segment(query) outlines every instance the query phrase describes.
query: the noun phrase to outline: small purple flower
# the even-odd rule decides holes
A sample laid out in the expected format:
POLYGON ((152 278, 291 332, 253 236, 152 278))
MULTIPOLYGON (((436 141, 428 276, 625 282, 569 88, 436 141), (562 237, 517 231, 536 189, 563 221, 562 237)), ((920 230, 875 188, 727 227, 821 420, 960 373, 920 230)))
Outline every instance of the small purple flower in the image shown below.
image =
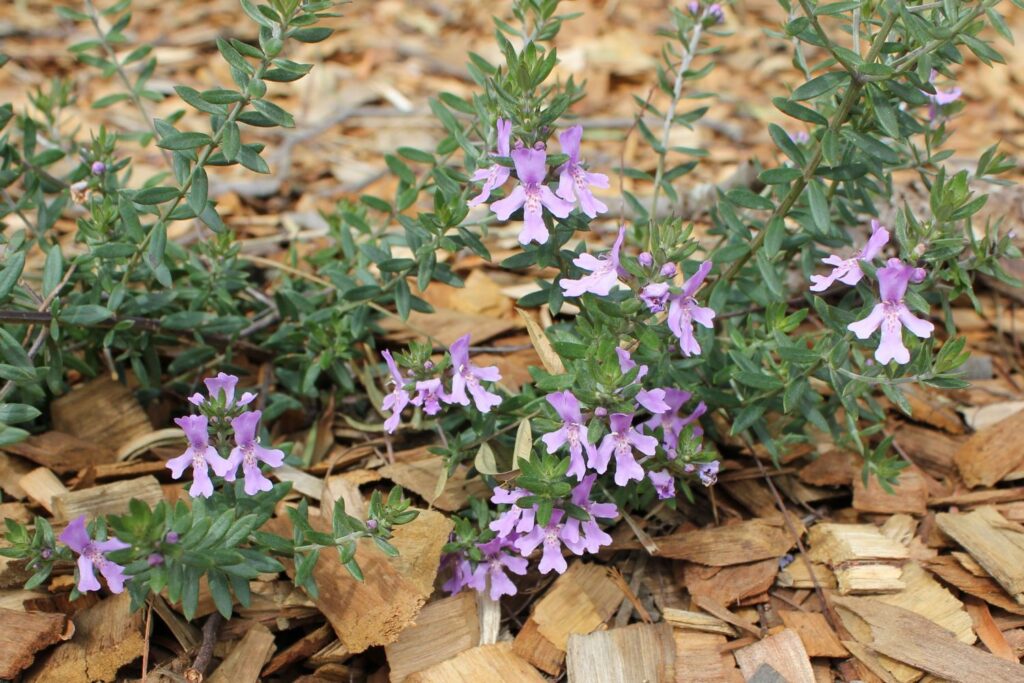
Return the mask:
MULTIPOLYGON (((663 428, 663 439, 662 444, 670 459, 675 459, 679 438, 684 428, 698 419, 706 412, 706 406, 702 401, 689 416, 682 416, 681 411, 685 403, 689 401, 692 396, 690 392, 674 388, 666 388, 664 400, 670 409, 661 414, 656 414, 644 424, 650 432, 659 427, 663 428)), ((695 437, 699 437, 703 433, 699 425, 693 431, 695 437)))
POLYGON ((77 586, 79 592, 84 593, 100 589, 101 586, 95 575, 96 569, 106 580, 112 593, 121 593, 124 589, 124 583, 129 577, 124 574, 124 567, 106 558, 104 553, 125 549, 132 546, 112 536, 104 541, 96 541, 90 538, 86 530, 85 517, 80 516, 69 524, 60 535, 59 539, 79 555, 77 562, 79 576, 77 586))
POLYGON ((724 20, 724 12, 722 6, 718 3, 712 3, 707 10, 706 15, 717 23, 722 23, 724 20))
POLYGON ((798 144, 803 144, 809 142, 810 138, 809 134, 805 131, 799 130, 789 134, 789 137, 792 142, 798 144))
POLYGON ((784 569, 795 561, 795 556, 789 553, 779 557, 778 564, 780 570, 784 569))
POLYGON ((653 257, 650 253, 645 251, 640 253, 637 258, 639 265, 645 268, 650 268, 653 264, 653 257))
POLYGON ((147 564, 152 567, 164 564, 164 558, 162 554, 153 552, 147 558, 147 564))
POLYGON ((638 392, 636 396, 636 400, 638 404, 653 414, 660 414, 670 411, 670 406, 665 400, 666 394, 666 390, 661 388, 657 388, 649 390, 643 389, 638 392))
POLYGON ((584 426, 579 401, 570 390, 548 394, 546 399, 556 411, 563 421, 562 427, 556 431, 546 434, 542 438, 549 454, 553 454, 565 444, 569 443, 570 457, 570 466, 566 474, 580 480, 584 476, 586 468, 582 453, 585 449, 589 461, 594 459, 594 446, 589 442, 586 425, 584 426))
POLYGON ((707 328, 713 328, 713 320, 716 314, 711 308, 698 306, 694 295, 710 271, 712 266, 711 261, 705 261, 700 266, 695 274, 683 284, 681 293, 670 298, 667 322, 670 329, 679 339, 681 353, 686 356, 697 355, 701 353, 701 348, 694 336, 693 323, 695 322, 707 328))
POLYGON ((704 486, 710 486, 716 483, 720 465, 717 459, 709 462, 701 464, 698 469, 698 474, 700 479, 704 486))
POLYGON ((478 543, 477 548, 482 552, 484 559, 476 568, 473 573, 471 586, 480 592, 486 590, 489 583, 489 595, 491 599, 497 601, 504 595, 516 595, 518 589, 508 576, 506 570, 520 576, 527 574, 528 562, 525 558, 508 553, 505 549, 513 547, 513 541, 503 537, 497 537, 486 543, 478 543))
POLYGON ((445 392, 440 379, 436 378, 416 382, 417 395, 411 400, 412 405, 421 406, 427 415, 435 415, 441 411, 440 400, 448 401, 449 397, 445 392))
POLYGON ((815 292, 822 292, 826 290, 837 280, 845 284, 852 286, 856 285, 864 276, 860 266, 860 261, 871 261, 879 254, 889 241, 890 233, 878 220, 872 219, 871 224, 872 232, 866 244, 857 254, 850 258, 844 259, 836 255, 831 255, 823 259, 823 263, 833 266, 833 270, 827 276, 815 275, 811 276, 812 286, 808 289, 815 292))
POLYGON ((568 201, 578 200, 582 212, 591 218, 608 211, 608 207, 592 195, 590 187, 606 189, 610 186, 607 175, 588 172, 579 165, 580 145, 583 130, 581 125, 576 125, 562 132, 558 137, 563 151, 570 159, 558 169, 559 179, 558 196, 568 201))
POLYGON ((244 490, 247 495, 255 495, 258 491, 270 491, 273 485, 260 471, 260 461, 273 468, 281 466, 285 457, 283 451, 276 449, 268 449, 260 445, 256 434, 262 411, 250 411, 240 415, 231 421, 236 445, 229 454, 230 473, 224 477, 226 481, 235 481, 237 469, 241 464, 245 483, 244 490))
POLYGON ((522 207, 524 211, 524 227, 518 238, 522 246, 534 241, 540 244, 548 242, 549 234, 542 217, 543 207, 559 218, 566 218, 572 211, 572 204, 558 197, 548 186, 543 184, 547 171, 546 163, 547 153, 542 149, 519 148, 510 152, 520 184, 505 198, 491 204, 490 208, 500 220, 507 220, 513 212, 522 207))
POLYGON ((392 411, 391 415, 387 418, 384 424, 385 430, 390 434, 394 432, 400 421, 400 413, 409 403, 411 398, 405 387, 408 380, 402 376, 389 350, 383 350, 381 353, 388 367, 390 374, 389 382, 393 384, 392 392, 383 398, 382 409, 392 411))
MULTIPOLYGON (((475 181, 485 181, 478 195, 467 202, 468 206, 474 207, 486 201, 489 197, 492 191, 505 183, 509 177, 511 170, 507 167, 497 163, 485 169, 478 169, 471 178, 475 181)), ((491 156, 502 157, 508 157, 510 153, 510 141, 512 126, 512 122, 498 117, 496 126, 497 130, 497 151, 491 156)))
POLYGON ((934 330, 933 324, 912 314, 903 301, 909 282, 922 282, 926 275, 925 270, 902 263, 898 258, 891 258, 886 266, 877 270, 881 302, 874 306, 870 314, 862 320, 849 324, 847 328, 862 340, 867 339, 881 326, 881 341, 874 355, 876 360, 884 364, 894 360, 899 364, 907 364, 910 359, 909 351, 904 344, 901 331, 905 327, 912 333, 922 339, 930 337, 934 330))
MULTIPOLYGON (((234 406, 242 407, 252 402, 256 397, 255 393, 247 392, 243 393, 236 404, 234 400, 235 390, 239 377, 221 372, 216 377, 203 379, 210 397, 213 401, 220 399, 222 394, 225 408, 230 408, 234 406)), ((204 403, 205 399, 201 394, 197 393, 188 398, 190 402, 198 406, 204 403)))
POLYGON ((620 251, 625 235, 625 226, 621 226, 616 239, 611 250, 601 258, 597 258, 585 252, 576 257, 573 262, 576 266, 584 270, 590 271, 590 274, 577 279, 561 279, 561 286, 564 291, 565 296, 578 297, 588 292, 600 296, 606 296, 618 283, 618 272, 620 265, 620 251))
POLYGON ((585 477, 572 491, 571 502, 585 511, 591 516, 585 523, 571 516, 565 523, 562 535, 565 544, 574 554, 581 555, 587 552, 596 554, 602 546, 609 545, 613 538, 599 526, 597 519, 613 519, 619 514, 615 503, 595 503, 589 497, 597 476, 592 474, 585 477))
POLYGON ((451 391, 446 401, 466 406, 470 405, 470 399, 466 392, 468 390, 477 409, 481 412, 486 413, 501 403, 501 398, 496 394, 485 390, 479 382, 486 381, 496 382, 502 378, 497 366, 480 367, 470 364, 469 353, 470 334, 468 333, 454 342, 450 348, 451 359, 454 372, 451 391))
POLYGON ((105 163, 101 161, 96 161, 91 164, 91 173, 96 176, 103 175, 107 168, 105 163))
MULTIPOLYGON (((947 91, 941 90, 933 86, 935 93, 933 94, 926 91, 920 91, 929 99, 929 119, 934 122, 941 115, 941 108, 956 101, 961 97, 962 93, 961 89, 957 87, 947 91)), ((929 79, 929 83, 933 84, 938 74, 936 70, 932 70, 929 79)))
POLYGON ((188 447, 182 455, 168 461, 166 467, 172 471, 172 478, 177 479, 181 477, 185 469, 191 466, 193 470, 193 482, 188 493, 194 497, 210 497, 213 493, 213 485, 208 473, 211 467, 217 476, 226 476, 231 469, 229 461, 221 457, 213 447, 209 445, 208 420, 204 415, 193 415, 174 419, 175 423, 182 428, 188 441, 188 447))
POLYGON ((545 526, 537 525, 527 534, 518 538, 514 544, 524 557, 532 553, 538 546, 543 545, 541 561, 539 562, 538 569, 542 574, 546 574, 553 570, 560 574, 564 573, 567 568, 567 563, 561 551, 565 526, 561 522, 565 512, 556 508, 552 513, 549 523, 545 526))
POLYGON ((677 266, 673 263, 670 262, 663 265, 660 270, 660 276, 667 278, 674 278, 677 272, 677 266))
POLYGON ((639 295, 640 300, 645 304, 651 313, 658 313, 664 310, 669 297, 670 287, 668 283, 663 282, 661 283, 650 283, 643 287, 639 295))
POLYGON ((662 471, 648 473, 648 478, 653 485, 659 499, 663 500, 675 498, 675 480, 672 474, 667 470, 660 470, 662 471))
POLYGON ((179 540, 180 537, 178 533, 173 531, 169 531, 165 536, 164 541, 168 544, 176 544, 179 540))
POLYGON ((607 470, 611 456, 614 452, 616 463, 616 471, 614 479, 617 486, 625 486, 630 480, 641 481, 644 475, 644 470, 637 462, 633 453, 633 448, 648 456, 654 455, 658 441, 653 437, 642 434, 632 426, 633 414, 615 413, 610 416, 611 432, 604 437, 596 453, 596 457, 589 462, 590 467, 597 472, 602 474, 607 470))
MULTIPOLYGON (((624 348, 618 347, 615 350, 619 362, 620 372, 624 375, 637 366, 636 362, 632 360, 630 352, 624 348)), ((634 383, 643 379, 648 374, 648 366, 645 364, 639 367, 634 383)))
POLYGON ((536 508, 526 508, 515 505, 516 501, 531 494, 525 489, 517 488, 510 491, 496 486, 490 501, 496 504, 510 504, 509 509, 499 514, 497 518, 489 523, 489 528, 494 531, 501 537, 509 538, 515 533, 524 534, 529 532, 535 527, 535 516, 536 508))
POLYGON ((695 16, 700 13, 700 3, 696 0, 690 0, 687 5, 687 8, 690 14, 695 16))
POLYGON ((459 593, 465 588, 470 586, 474 579, 472 565, 464 553, 460 551, 455 553, 450 553, 445 556, 441 565, 448 565, 451 572, 450 578, 442 585, 442 589, 453 595, 459 593))

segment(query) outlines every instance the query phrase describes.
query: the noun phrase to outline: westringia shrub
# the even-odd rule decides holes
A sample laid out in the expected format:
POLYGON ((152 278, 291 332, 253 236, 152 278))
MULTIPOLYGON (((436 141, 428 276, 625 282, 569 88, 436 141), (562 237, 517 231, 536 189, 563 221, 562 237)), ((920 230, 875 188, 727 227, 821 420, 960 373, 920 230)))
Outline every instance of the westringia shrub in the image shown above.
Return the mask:
POLYGON ((1009 35, 993 0, 936 3, 779 1, 790 20, 780 29, 804 82, 779 85, 774 104, 793 124, 768 126, 779 160, 761 167, 755 185, 719 192, 710 211, 710 241, 697 243, 688 224, 670 210, 687 191, 686 176, 709 151, 669 147, 673 126, 693 126, 707 107, 687 108, 688 92, 712 67, 726 12, 721 5, 694 2, 671 9, 659 77, 661 96, 638 100, 634 130, 657 155, 655 168, 597 168, 588 162, 587 132, 572 121, 571 105, 585 97, 583 86, 551 76, 558 58, 551 43, 569 17, 558 14, 558 0, 513 0, 515 23, 495 19, 501 65, 471 53, 468 68, 479 90, 469 99, 442 92, 430 104, 447 135, 432 151, 403 147, 383 159, 398 181, 394 197, 361 196, 326 216, 331 245, 306 257, 310 275, 282 268, 259 297, 252 270, 208 194, 208 167, 236 164, 266 174, 261 143, 248 141, 251 127, 293 126, 293 116, 268 99, 267 82, 299 80, 311 67, 284 58, 289 41, 322 41, 329 3, 280 0, 241 8, 260 27, 257 45, 231 39, 216 45, 231 67, 233 86, 204 92, 176 87, 184 106, 209 117, 208 131, 185 130, 182 114, 150 122, 145 103, 161 97, 145 85, 157 65, 145 44, 123 56, 130 13, 125 0, 102 11, 112 27, 105 31, 91 8, 61 12, 66 20, 94 23, 99 37, 72 47, 81 60, 128 87, 93 106, 131 106, 151 127, 140 136, 101 130, 85 139, 57 124, 75 105, 73 87, 60 80, 37 92, 27 113, 0 108, 0 218, 14 213, 31 227, 4 235, 0 306, 4 406, 0 442, 10 443, 43 426, 38 407, 66 389, 66 370, 95 375, 101 362, 139 378, 142 400, 194 392, 204 369, 233 368, 233 353, 259 354, 280 383, 260 415, 226 375, 210 380, 209 395, 193 396, 194 415, 178 417, 190 449, 167 465, 176 479, 190 469, 192 506, 133 506, 129 515, 73 523, 57 541, 44 519, 32 531, 9 521, 9 555, 30 558, 39 584, 56 561, 78 558, 79 591, 95 589, 97 570, 113 591, 125 586, 137 600, 163 587, 194 610, 198 578, 206 574, 220 610, 230 612, 229 586, 244 603, 248 576, 280 569, 276 555, 294 558, 297 583, 312 591, 311 569, 321 549, 334 546, 354 574, 354 539, 369 535, 387 552, 389 531, 414 515, 396 488, 386 502, 375 496, 366 523, 335 509, 331 534, 311 529, 304 504, 291 511, 295 537, 284 540, 260 530, 288 485, 267 486, 264 469, 281 464, 284 452, 260 444, 258 427, 290 409, 314 410, 337 394, 359 396, 345 407, 349 425, 371 431, 435 434, 449 474, 466 462, 494 491, 459 515, 444 561, 448 591, 473 587, 495 598, 517 592, 509 574, 563 572, 569 554, 588 555, 609 544, 608 522, 713 484, 728 451, 761 449, 775 459, 821 432, 864 457, 865 473, 890 486, 903 464, 889 453, 880 394, 909 414, 901 383, 954 389, 967 352, 953 325, 950 301, 972 294, 977 272, 1015 284, 997 262, 1018 254, 998 225, 977 225, 985 197, 977 189, 1011 166, 992 146, 969 171, 946 172, 947 121, 963 106, 952 80, 969 52, 985 62, 1002 61, 987 32, 1009 35), (518 225, 521 250, 498 265, 511 271, 557 270, 518 302, 521 308, 547 305, 557 321, 548 330, 530 327, 542 364, 518 393, 502 387, 499 369, 475 363, 468 335, 447 350, 427 342, 388 351, 369 373, 357 346, 372 342, 377 319, 432 311, 412 290, 462 282, 435 254, 469 250, 490 261, 483 237, 499 222, 518 225), (898 205, 890 225, 878 222, 898 172, 914 174, 931 193, 926 214, 898 205), (168 171, 142 187, 132 187, 127 143, 156 144, 168 159, 168 171), (47 230, 73 204, 79 206, 77 255, 68 263, 47 230), (210 229, 205 240, 187 248, 166 239, 169 222, 195 219, 210 229), (648 192, 620 192, 629 221, 609 215, 606 200, 622 175, 648 192), (47 252, 38 292, 21 278, 30 247, 47 252), (160 349, 188 345, 168 363, 160 349), (579 313, 560 315, 567 300, 579 313))

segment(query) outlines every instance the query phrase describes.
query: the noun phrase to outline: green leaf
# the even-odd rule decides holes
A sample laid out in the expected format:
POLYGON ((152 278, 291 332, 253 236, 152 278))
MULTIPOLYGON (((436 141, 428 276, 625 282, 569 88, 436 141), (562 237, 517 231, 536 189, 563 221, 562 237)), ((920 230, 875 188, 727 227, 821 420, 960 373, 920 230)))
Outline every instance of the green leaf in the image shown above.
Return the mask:
POLYGON ((774 206, 773 202, 769 199, 759 195, 746 188, 734 188, 725 193, 726 198, 731 202, 742 207, 755 210, 772 210, 774 206))
POLYGON ((198 110, 209 114, 222 116, 226 115, 227 111, 226 107, 222 105, 214 104, 204 98, 203 94, 192 88, 185 86, 175 86, 174 89, 181 99, 194 108, 198 110))
POLYGON ((222 135, 221 146, 221 151, 227 159, 233 161, 237 160, 241 146, 239 127, 235 121, 226 122, 222 135))
POLYGON ((195 132, 179 132, 164 137, 158 142, 158 146, 170 150, 190 150, 212 144, 213 140, 210 136, 203 133, 195 132))
POLYGON ((206 206, 208 194, 208 177, 204 168, 199 167, 194 170, 193 181, 188 194, 188 204, 196 214, 200 214, 206 206))
POLYGON ((25 252, 17 252, 9 257, 6 264, 0 272, 0 300, 6 298, 10 293, 20 277, 24 268, 25 260, 25 252))
POLYGON ((246 168, 257 173, 266 174, 270 173, 269 167, 265 161, 259 154, 254 145, 248 144, 240 146, 238 157, 239 162, 246 168))
POLYGON ((292 128, 296 125, 294 119, 289 113, 279 106, 266 100, 260 99, 251 101, 254 108, 276 124, 283 127, 292 128))
POLYGON ((828 93, 837 88, 842 84, 848 81, 849 77, 846 72, 829 72, 805 82, 793 92, 791 99, 798 101, 811 99, 828 93))
POLYGON ((102 306, 89 304, 67 306, 60 312, 58 317, 61 322, 76 325, 90 325, 105 321, 113 317, 113 313, 108 309, 102 306))
POLYGON ((5 403, 0 405, 0 423, 15 424, 32 420, 39 416, 41 413, 38 409, 30 405, 14 403, 5 403))
POLYGON ((96 100, 91 104, 91 108, 95 109, 99 109, 107 107, 120 102, 128 100, 130 96, 128 93, 114 93, 100 98, 96 100))
POLYGON ((179 188, 164 186, 143 189, 135 193, 131 200, 136 203, 146 205, 154 205, 173 200, 179 196, 180 193, 179 188))
POLYGON ((315 43, 323 41, 333 33, 332 29, 325 27, 310 27, 296 30, 289 32, 288 36, 303 43, 315 43))
POLYGON ((42 282, 43 295, 48 297, 56 288, 60 282, 63 272, 63 260, 61 250, 59 244, 54 244, 50 248, 45 260, 42 282))
POLYGON ((792 101, 779 97, 777 97, 772 100, 774 106, 791 117, 803 121, 818 125, 824 126, 828 125, 828 120, 816 111, 792 101))
POLYGON ((251 19, 262 26, 272 29, 274 28, 276 24, 259 12, 250 0, 240 0, 241 6, 246 15, 251 19))

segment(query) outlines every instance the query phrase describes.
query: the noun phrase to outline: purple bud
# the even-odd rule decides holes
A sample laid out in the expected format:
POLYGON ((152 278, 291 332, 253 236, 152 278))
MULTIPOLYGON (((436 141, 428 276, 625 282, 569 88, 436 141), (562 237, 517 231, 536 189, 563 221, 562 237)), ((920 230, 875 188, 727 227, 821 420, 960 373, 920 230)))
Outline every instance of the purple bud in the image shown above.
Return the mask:
POLYGON ((171 531, 166 534, 165 538, 165 542, 169 544, 174 544, 178 542, 179 538, 179 534, 173 531, 171 531))
POLYGON ((424 362, 423 366, 424 370, 429 371, 433 369, 434 368, 434 364, 432 361, 428 360, 424 362))
POLYGON ((52 550, 49 548, 43 548, 40 554, 43 559, 49 559, 52 555, 52 550))
POLYGON ((696 0, 692 0, 688 3, 687 7, 690 14, 696 16, 700 11, 700 4, 696 0))
POLYGON ((94 161, 91 166, 91 171, 93 175, 101 175, 105 173, 107 166, 101 161, 94 161))
POLYGON ((676 265, 673 263, 667 263, 662 266, 660 272, 661 276, 668 278, 672 278, 676 275, 677 271, 676 265))
POLYGON ((537 141, 534 145, 534 149, 539 151, 543 151, 546 150, 546 144, 542 141, 537 141))
POLYGON ((377 519, 367 519, 366 524, 367 528, 372 531, 377 529, 379 525, 377 519))
POLYGON ((162 554, 157 553, 153 553, 148 556, 147 562, 150 567, 160 565, 164 563, 164 558, 162 554))
POLYGON ((595 416, 602 418, 607 415, 607 409, 599 405, 595 410, 595 416))
POLYGON ((714 3, 710 5, 707 11, 707 15, 713 19, 717 23, 722 23, 724 20, 724 13, 722 7, 719 3, 714 3))
POLYGON ((652 255, 648 252, 642 252, 638 257, 638 261, 641 266, 646 268, 653 266, 653 259, 652 255))

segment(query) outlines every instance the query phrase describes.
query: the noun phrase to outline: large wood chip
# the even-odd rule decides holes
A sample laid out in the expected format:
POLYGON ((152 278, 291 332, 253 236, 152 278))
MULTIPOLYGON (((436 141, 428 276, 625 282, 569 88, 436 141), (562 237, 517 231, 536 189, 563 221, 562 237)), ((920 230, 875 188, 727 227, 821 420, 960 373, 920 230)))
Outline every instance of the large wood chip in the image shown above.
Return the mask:
POLYGON ((991 486, 1024 464, 1024 441, 1019 436, 1024 427, 1024 411, 1012 415, 991 427, 977 433, 961 446, 954 456, 954 461, 965 483, 970 487, 991 486))
POLYGON ((757 562, 725 567, 712 567, 688 562, 685 567, 685 585, 690 594, 708 596, 725 605, 730 605, 765 593, 773 583, 779 571, 778 559, 768 559, 757 562))
POLYGON ((496 644, 479 646, 463 652, 453 658, 435 665, 425 670, 411 675, 405 679, 407 683, 476 683, 505 681, 519 683, 545 683, 545 678, 525 661, 513 652, 510 644, 505 642, 496 644))
POLYGON ((675 643, 670 626, 664 623, 656 624, 638 624, 584 635, 574 634, 568 639, 567 670, 569 683, 632 683, 636 681, 669 681, 675 676, 675 643))
POLYGON ((1024 526, 1008 521, 992 507, 982 507, 966 514, 940 513, 935 518, 940 529, 959 543, 1010 595, 1019 604, 1024 605, 1024 526))
POLYGON ((1014 601, 1011 597, 996 581, 986 574, 982 578, 967 570, 955 557, 945 555, 923 561, 924 566, 947 583, 968 594, 979 598, 992 605, 1016 614, 1024 615, 1024 606, 1014 601))
POLYGON ((13 679, 22 671, 31 665, 37 652, 61 640, 65 640, 70 637, 73 627, 69 633, 67 616, 63 614, 39 613, 28 613, 18 610, 0 608, 0 679, 13 679))
POLYGON ((724 635, 696 632, 680 629, 674 629, 674 636, 676 651, 675 683, 739 683, 743 681, 742 673, 737 669, 732 653, 722 651, 728 640, 724 635))
POLYGON ((901 578, 906 587, 901 592, 878 596, 877 600, 886 604, 909 610, 941 626, 955 635, 958 640, 967 644, 973 644, 976 640, 970 615, 965 611, 964 604, 943 587, 917 563, 911 562, 904 566, 901 578))
POLYGON ((862 476, 853 477, 853 508, 861 512, 887 514, 904 513, 923 515, 927 512, 928 494, 927 482, 917 468, 911 467, 901 473, 897 483, 891 492, 882 487, 877 477, 870 477, 866 486, 862 476))
POLYGON ((794 546, 796 541, 780 519, 774 520, 755 519, 726 526, 690 531, 680 531, 667 536, 654 539, 660 550, 660 555, 673 559, 682 559, 712 566, 725 566, 750 563, 757 560, 776 559, 784 555, 794 546))
POLYGON ((417 617, 415 624, 405 629, 394 643, 384 646, 390 670, 391 683, 399 683, 412 674, 426 669, 480 644, 480 630, 475 591, 464 591, 454 596, 436 601, 425 606, 417 617))
POLYGON ((483 480, 477 477, 467 481, 468 468, 463 466, 458 467, 453 475, 446 479, 440 494, 435 497, 438 484, 446 469, 445 461, 441 456, 429 453, 424 448, 413 451, 396 454, 394 463, 386 465, 379 470, 380 474, 406 489, 415 493, 437 508, 446 511, 453 512, 465 508, 468 504, 470 497, 487 498, 490 492, 483 480))
POLYGON ((806 650, 797 632, 788 628, 774 635, 737 650, 734 656, 745 678, 751 680, 763 665, 767 664, 788 683, 816 683, 813 670, 806 650))
POLYGON ((264 626, 257 622, 248 629, 242 639, 234 646, 229 654, 208 679, 208 683, 256 683, 259 679, 261 670, 273 653, 275 646, 275 636, 264 626))
POLYGON ((797 633, 810 657, 830 657, 835 658, 848 656, 848 652, 841 642, 823 614, 816 612, 804 612, 792 610, 781 610, 778 614, 787 628, 791 629, 797 633))
POLYGON ((55 520, 59 522, 69 522, 82 515, 90 519, 112 514, 117 515, 128 513, 130 500, 137 499, 152 507, 163 500, 163 490, 157 479, 151 475, 139 478, 114 482, 54 496, 52 502, 55 520))
POLYGON ((480 344, 492 338, 522 326, 518 321, 510 318, 499 318, 483 315, 475 315, 443 308, 436 308, 432 314, 426 314, 415 311, 411 312, 407 323, 395 318, 388 317, 379 321, 380 326, 388 333, 388 339, 402 342, 412 339, 424 339, 423 334, 428 334, 442 344, 448 346, 467 333, 471 333, 473 344, 480 344))
POLYGON ((59 474, 74 473, 91 466, 114 463, 117 451, 102 443, 95 443, 81 439, 73 435, 53 430, 37 435, 31 436, 21 442, 4 446, 4 450, 48 468, 59 474))
POLYGON ((116 452, 124 445, 153 431, 149 418, 129 388, 104 376, 88 382, 52 402, 50 407, 54 428, 94 444, 99 444, 116 452))
POLYGON ((814 562, 826 564, 833 569, 839 592, 843 594, 886 592, 898 591, 905 587, 901 579, 901 565, 909 556, 909 550, 897 541, 887 537, 875 526, 868 524, 847 524, 821 523, 810 528, 808 558, 814 562))

